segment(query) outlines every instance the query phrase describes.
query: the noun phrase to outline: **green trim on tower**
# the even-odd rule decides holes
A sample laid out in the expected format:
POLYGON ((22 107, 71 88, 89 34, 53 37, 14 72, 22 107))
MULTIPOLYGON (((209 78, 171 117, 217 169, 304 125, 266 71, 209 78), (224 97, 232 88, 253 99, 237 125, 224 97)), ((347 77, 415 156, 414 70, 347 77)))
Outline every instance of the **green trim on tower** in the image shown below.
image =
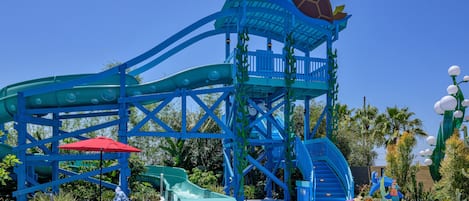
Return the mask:
POLYGON ((292 88, 293 83, 295 82, 297 69, 296 68, 296 59, 294 53, 294 39, 292 33, 286 34, 285 42, 283 50, 285 55, 285 86, 286 90, 285 95, 284 123, 285 135, 286 135, 285 146, 286 150, 285 152, 286 156, 285 163, 286 166, 285 171, 285 182, 287 185, 289 194, 293 192, 291 177, 294 167, 292 161, 294 157, 293 155, 294 151, 293 143, 295 139, 294 129, 294 125, 292 123, 291 124, 294 110, 294 105, 293 103, 295 100, 292 88))
POLYGON ((332 116, 330 127, 330 132, 328 136, 332 137, 332 141, 335 142, 335 137, 337 133, 336 133, 338 129, 338 108, 337 101, 338 99, 339 85, 337 81, 337 72, 338 68, 337 59, 337 49, 333 52, 330 48, 328 51, 329 73, 328 71, 329 76, 329 86, 328 95, 330 98, 331 102, 329 110, 331 110, 330 113, 332 116))
POLYGON ((234 190, 238 192, 234 192, 235 196, 238 200, 244 200, 244 183, 243 170, 247 167, 248 163, 247 159, 248 149, 247 151, 249 132, 248 128, 249 126, 248 115, 249 115, 247 107, 248 103, 246 93, 246 87, 245 83, 249 80, 248 69, 249 66, 248 61, 248 48, 247 41, 249 41, 249 38, 247 29, 243 29, 242 31, 238 33, 238 39, 236 55, 236 85, 235 89, 236 91, 235 95, 236 113, 236 128, 235 145, 237 148, 238 152, 234 152, 237 162, 235 165, 237 170, 238 178, 237 182, 239 183, 239 189, 234 190))

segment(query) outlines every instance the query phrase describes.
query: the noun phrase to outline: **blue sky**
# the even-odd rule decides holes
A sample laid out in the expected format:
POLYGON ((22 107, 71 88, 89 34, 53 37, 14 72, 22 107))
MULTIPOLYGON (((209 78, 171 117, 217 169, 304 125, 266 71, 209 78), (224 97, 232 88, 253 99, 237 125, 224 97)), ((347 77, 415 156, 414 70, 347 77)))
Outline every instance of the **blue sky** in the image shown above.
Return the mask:
MULTIPOLYGON (((415 113, 414 117, 423 120, 423 128, 430 134, 436 135, 438 125, 442 118, 433 112, 433 104, 446 94, 446 87, 451 83, 447 73, 447 68, 452 65, 461 65, 462 75, 469 74, 469 26, 467 12, 469 1, 463 0, 438 1, 408 0, 385 1, 367 0, 352 1, 342 0, 332 0, 333 5, 346 4, 345 12, 352 15, 347 28, 340 33, 340 38, 333 46, 338 49, 339 60, 339 101, 353 108, 361 107, 365 95, 369 104, 378 107, 382 113, 386 107, 407 107, 415 113)), ((160 1, 148 0, 138 1, 108 0, 94 1, 90 0, 74 1, 45 0, 40 1, 0 1, 0 46, 1 72, 0 87, 27 80, 49 76, 100 72, 107 63, 118 61, 122 62, 137 56, 193 22, 220 9, 225 1, 217 0, 160 1)), ((152 80, 191 66, 222 62, 224 53, 224 37, 209 38, 185 50, 144 75, 144 80, 152 80)), ((469 88, 464 86, 463 91, 469 88)))

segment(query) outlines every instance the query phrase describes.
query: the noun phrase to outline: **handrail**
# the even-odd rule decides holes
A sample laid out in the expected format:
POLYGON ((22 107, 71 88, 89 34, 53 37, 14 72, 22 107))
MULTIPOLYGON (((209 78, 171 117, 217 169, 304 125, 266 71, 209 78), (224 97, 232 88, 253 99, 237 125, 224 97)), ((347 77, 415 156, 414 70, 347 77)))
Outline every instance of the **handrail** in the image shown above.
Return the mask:
MULTIPOLYGON (((271 51, 267 50, 259 50, 255 51, 248 51, 248 72, 250 76, 259 77, 278 79, 283 79, 285 76, 285 59, 284 55, 280 54, 276 54, 271 51)), ((296 80, 300 81, 311 82, 326 82, 328 74, 327 71, 327 67, 328 63, 326 58, 319 58, 300 56, 295 56, 296 60, 296 64, 297 70, 296 75, 296 80)), ((234 57, 235 49, 225 61, 225 63, 234 62, 234 57)))
MULTIPOLYGON (((248 55, 248 59, 249 67, 248 69, 249 75, 265 77, 277 79, 283 79, 285 71, 285 59, 284 55, 280 54, 274 54, 272 51, 259 50, 254 52, 249 50, 248 55)), ((301 56, 295 56, 296 60, 296 65, 297 69, 296 76, 296 80, 299 80, 309 82, 314 81, 318 81, 327 82, 327 59, 307 57, 301 56)))
POLYGON ((303 144, 300 138, 297 136, 295 140, 295 150, 297 158, 296 162, 297 164, 298 169, 299 168, 303 175, 303 179, 309 181, 313 182, 314 174, 313 165, 311 160, 302 160, 305 158, 311 158, 309 153, 307 149, 303 144))
POLYGON ((333 169, 338 177, 344 188, 346 192, 347 199, 352 199, 354 194, 354 183, 351 171, 345 158, 336 146, 327 138, 319 138, 317 139, 309 140, 304 143, 307 145, 310 151, 311 159, 318 159, 327 161, 329 166, 333 169))

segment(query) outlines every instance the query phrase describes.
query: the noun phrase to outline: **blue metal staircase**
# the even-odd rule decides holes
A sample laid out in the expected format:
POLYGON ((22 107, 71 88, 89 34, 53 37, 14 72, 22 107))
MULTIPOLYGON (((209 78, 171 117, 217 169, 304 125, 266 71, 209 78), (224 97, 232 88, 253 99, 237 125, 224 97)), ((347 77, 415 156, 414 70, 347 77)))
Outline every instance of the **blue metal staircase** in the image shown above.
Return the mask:
POLYGON ((303 200, 328 201, 341 201, 348 200, 353 198, 354 185, 350 169, 344 157, 335 145, 328 138, 319 138, 321 139, 308 140, 303 142, 297 139, 296 144, 296 148, 297 164, 304 177, 303 179, 308 182, 311 182, 310 192, 307 199, 300 199, 303 200), (311 161, 307 163, 306 161, 311 161))
POLYGON ((317 160, 313 162, 313 167, 316 178, 316 193, 315 191, 316 199, 314 200, 321 201, 332 201, 337 200, 345 201, 346 197, 344 190, 341 183, 337 176, 329 165, 326 161, 317 160))

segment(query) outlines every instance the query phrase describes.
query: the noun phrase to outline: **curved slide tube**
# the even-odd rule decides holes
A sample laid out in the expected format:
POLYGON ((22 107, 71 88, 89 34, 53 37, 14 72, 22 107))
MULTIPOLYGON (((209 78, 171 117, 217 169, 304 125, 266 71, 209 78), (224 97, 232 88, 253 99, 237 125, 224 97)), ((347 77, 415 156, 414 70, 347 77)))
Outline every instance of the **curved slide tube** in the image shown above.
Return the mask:
POLYGON ((163 178, 164 192, 165 200, 184 201, 209 200, 210 201, 235 201, 234 197, 231 197, 202 188, 192 183, 188 180, 188 176, 185 170, 180 168, 161 166, 148 166, 145 174, 139 176, 138 180, 148 182, 155 186, 161 187, 161 175, 163 178))
MULTIPOLYGON (((126 96, 132 96, 156 93, 170 92, 180 88, 193 89, 211 85, 222 84, 232 84, 232 68, 231 64, 213 64, 189 69, 160 80, 147 83, 139 84, 135 78, 131 76, 126 76, 126 96)), ((47 108, 64 107, 83 106, 103 104, 111 104, 116 103, 120 95, 119 91, 120 85, 119 75, 115 75, 108 78, 95 82, 89 83, 85 85, 76 86, 70 89, 66 89, 27 97, 25 105, 29 108, 47 108)), ((7 86, 0 90, 0 123, 12 121, 17 109, 17 93, 23 91, 72 80, 82 78, 91 74, 85 74, 81 75, 73 75, 50 77, 23 82, 7 86)))

